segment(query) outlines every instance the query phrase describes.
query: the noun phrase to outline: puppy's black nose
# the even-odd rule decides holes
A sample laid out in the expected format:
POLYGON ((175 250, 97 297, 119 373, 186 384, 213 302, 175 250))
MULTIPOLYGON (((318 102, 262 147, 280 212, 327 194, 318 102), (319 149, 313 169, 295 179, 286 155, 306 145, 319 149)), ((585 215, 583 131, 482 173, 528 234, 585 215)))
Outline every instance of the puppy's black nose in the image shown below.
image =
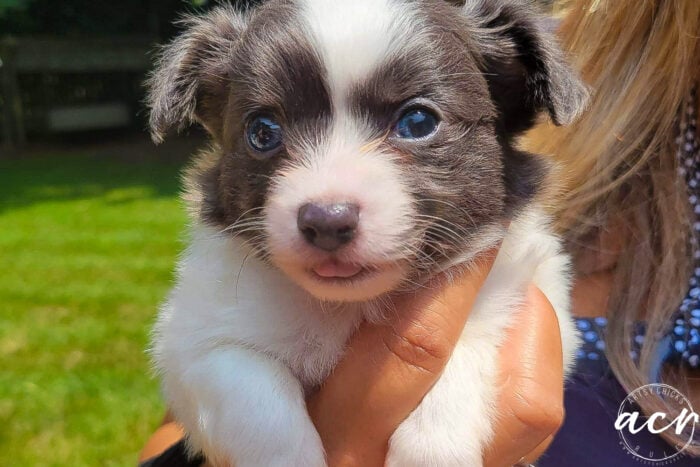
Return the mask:
POLYGON ((308 242, 323 250, 333 251, 348 243, 354 238, 359 221, 359 206, 352 204, 341 204, 321 205, 310 203, 301 207, 298 213, 298 227, 308 242))

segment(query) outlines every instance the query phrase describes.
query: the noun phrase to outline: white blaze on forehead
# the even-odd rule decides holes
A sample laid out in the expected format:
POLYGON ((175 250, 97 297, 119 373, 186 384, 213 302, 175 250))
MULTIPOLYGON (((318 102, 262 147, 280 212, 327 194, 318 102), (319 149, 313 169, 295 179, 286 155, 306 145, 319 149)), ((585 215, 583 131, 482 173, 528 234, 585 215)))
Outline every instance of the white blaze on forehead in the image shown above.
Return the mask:
POLYGON ((343 108, 348 93, 352 86, 370 77, 375 70, 390 57, 400 44, 401 39, 408 40, 406 36, 415 18, 406 7, 401 8, 398 2, 391 0, 301 0, 304 16, 310 37, 320 55, 327 74, 327 78, 335 110, 343 108))
POLYGON ((355 297, 362 291, 332 286, 323 288, 309 277, 307 270, 328 256, 308 244, 297 227, 298 210, 306 203, 328 204, 355 203, 360 209, 360 223, 353 241, 335 255, 342 261, 369 266, 392 265, 387 271, 372 279, 374 286, 364 291, 375 295, 390 289, 401 279, 404 270, 396 263, 407 258, 408 250, 413 247, 411 233, 414 229, 415 209, 399 155, 381 148, 375 139, 382 133, 351 111, 348 99, 353 88, 365 82, 399 50, 416 18, 393 0, 298 0, 302 7, 305 29, 321 60, 333 106, 331 123, 325 134, 311 139, 296 151, 291 165, 276 176, 265 206, 266 230, 273 261, 284 271, 317 296, 329 299, 346 300, 349 292, 355 297))

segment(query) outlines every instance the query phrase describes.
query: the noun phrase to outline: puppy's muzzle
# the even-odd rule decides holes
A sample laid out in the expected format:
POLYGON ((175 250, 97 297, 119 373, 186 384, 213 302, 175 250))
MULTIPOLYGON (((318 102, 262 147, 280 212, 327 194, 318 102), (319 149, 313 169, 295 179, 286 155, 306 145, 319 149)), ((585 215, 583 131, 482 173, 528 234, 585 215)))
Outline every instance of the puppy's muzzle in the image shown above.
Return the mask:
POLYGON ((307 203, 299 209, 297 222, 298 228, 307 242, 323 250, 331 252, 352 241, 356 234, 359 222, 359 208, 356 204, 341 203, 326 205, 321 205, 313 203, 307 203))

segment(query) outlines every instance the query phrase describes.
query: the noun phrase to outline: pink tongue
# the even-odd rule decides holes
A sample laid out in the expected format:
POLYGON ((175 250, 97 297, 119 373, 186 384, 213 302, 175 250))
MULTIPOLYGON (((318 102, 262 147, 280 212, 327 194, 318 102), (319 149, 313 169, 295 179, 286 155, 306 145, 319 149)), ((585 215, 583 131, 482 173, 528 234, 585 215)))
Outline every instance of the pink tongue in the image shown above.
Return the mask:
POLYGON ((361 272, 362 268, 361 266, 345 263, 341 263, 333 259, 325 261, 314 268, 314 272, 320 276, 326 278, 349 278, 354 276, 361 272))

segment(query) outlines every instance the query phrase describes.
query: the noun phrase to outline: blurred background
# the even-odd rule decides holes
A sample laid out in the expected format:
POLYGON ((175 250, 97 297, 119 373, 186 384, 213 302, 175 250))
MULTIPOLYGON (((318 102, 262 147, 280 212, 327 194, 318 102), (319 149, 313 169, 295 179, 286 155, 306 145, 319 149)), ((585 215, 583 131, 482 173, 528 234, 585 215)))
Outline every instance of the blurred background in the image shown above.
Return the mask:
POLYGON ((156 148, 146 133, 143 80, 151 65, 153 48, 178 32, 173 23, 183 13, 205 11, 215 2, 203 0, 0 0, 0 362, 0 466, 135 466, 137 452, 161 420, 164 409, 146 354, 148 334, 159 303, 167 293, 187 220, 179 200, 179 173, 189 157, 204 141, 204 134, 196 127, 156 148))
POLYGON ((142 83, 150 67, 155 44, 168 40, 178 31, 172 24, 183 13, 210 9, 210 3, 199 0, 132 0, 110 1, 78 0, 0 0, 0 362, 0 466, 135 466, 138 450, 159 422, 164 410, 146 352, 149 331, 159 303, 167 293, 186 220, 179 198, 179 171, 204 138, 197 128, 156 148, 146 135, 142 83))

